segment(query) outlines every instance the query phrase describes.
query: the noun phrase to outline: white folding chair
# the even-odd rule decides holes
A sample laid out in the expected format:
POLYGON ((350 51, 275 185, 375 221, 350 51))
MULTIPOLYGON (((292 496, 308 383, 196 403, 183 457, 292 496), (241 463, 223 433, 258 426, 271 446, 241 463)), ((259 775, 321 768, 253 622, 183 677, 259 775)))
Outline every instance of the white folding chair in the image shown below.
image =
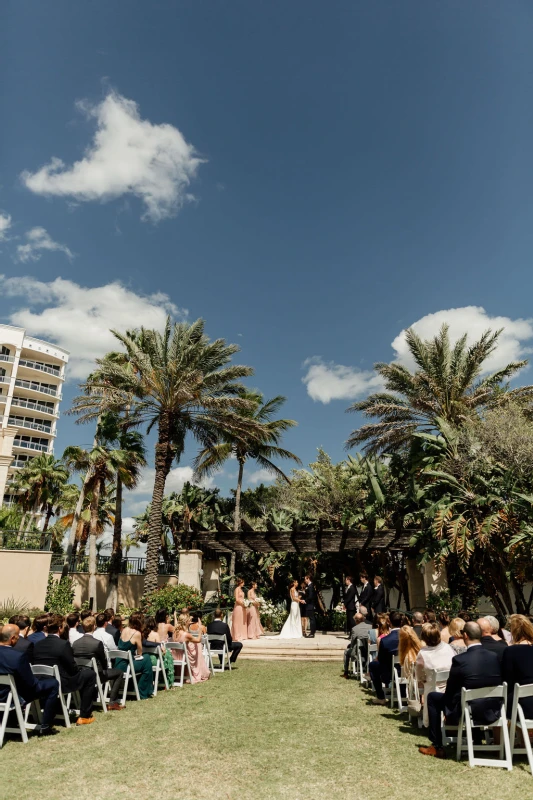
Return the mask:
POLYGON ((506 712, 507 683, 499 686, 468 690, 463 687, 461 693, 461 717, 458 730, 456 758, 459 762, 463 750, 468 750, 469 767, 480 766, 502 767, 512 771, 512 758, 506 712), (471 701, 481 699, 500 699, 500 715, 497 721, 491 724, 476 724, 473 720, 472 710, 470 706, 471 701), (484 731, 500 728, 500 744, 473 744, 473 732, 475 728, 484 731), (491 751, 498 751, 499 758, 495 759, 475 757, 474 750, 491 751), (466 746, 464 743, 462 734, 464 728, 466 732, 466 746))
MULTIPOLYGON (((79 693, 63 692, 61 684, 61 679, 57 665, 51 666, 35 664, 31 666, 33 674, 38 677, 53 677, 59 682, 59 694, 58 698, 61 709, 59 716, 63 719, 64 723, 67 728, 71 728, 70 715, 69 711, 72 698, 72 694, 76 694, 77 705, 79 706, 79 693)), ((39 716, 40 714, 40 706, 39 708, 39 716)))
POLYGON ((231 672, 231 665, 230 654, 228 649, 226 636, 223 634, 208 634, 207 636, 209 643, 211 653, 213 657, 212 662, 213 673, 220 672, 224 672, 226 667, 226 659, 231 672), (215 668, 214 656, 220 656, 220 665, 215 668), (223 645, 221 647, 211 647, 211 642, 216 642, 223 645))
POLYGON ((397 667, 400 667, 399 659, 397 655, 393 655, 392 660, 392 677, 391 684, 390 703, 392 710, 397 703, 399 712, 403 712, 404 709, 402 701, 401 690, 401 686, 407 686, 407 679, 401 676, 397 667))
POLYGON ((105 689, 100 677, 96 660, 94 657, 88 658, 90 657, 75 656, 75 661, 78 666, 85 668, 92 669, 95 674, 95 682, 97 693, 97 699, 95 700, 95 704, 100 705, 104 713, 108 713, 105 689))
POLYGON ((533 684, 522 685, 516 684, 514 692, 511 718, 510 735, 510 739, 512 755, 519 754, 526 754, 528 759, 530 769, 533 775, 533 751, 528 731, 533 729, 533 719, 527 719, 519 700, 526 698, 533 698, 533 684), (521 733, 525 747, 516 746, 516 739, 517 727, 521 733))
POLYGON ((366 674, 364 672, 361 680, 361 684, 372 688, 372 682, 370 678, 366 676, 369 674, 369 666, 372 661, 377 657, 377 652, 378 648, 377 644, 373 644, 367 638, 366 642, 367 650, 367 655, 366 674))
POLYGON ((213 660, 210 647, 208 635, 203 633, 202 638, 202 648, 204 659, 207 663, 209 667, 211 674, 214 675, 214 669, 213 660))
POLYGON ((131 650, 125 651, 118 649, 109 649, 108 654, 109 659, 114 660, 118 658, 128 662, 128 666, 124 673, 124 685, 122 698, 120 702, 121 706, 125 706, 127 697, 130 695, 135 695, 136 700, 140 700, 140 697, 137 680, 134 667, 134 663, 131 650), (130 680, 132 681, 133 689, 129 690, 128 688, 130 680))
POLYGON ((164 664, 162 657, 161 646, 157 645, 158 646, 143 646, 143 655, 156 656, 156 664, 151 666, 154 676, 154 696, 157 695, 159 682, 160 678, 164 678, 165 688, 168 689, 168 684, 164 664))
POLYGON ((0 750, 3 745, 5 734, 8 733, 19 735, 24 743, 28 742, 27 730, 33 730, 36 726, 27 722, 30 704, 27 705, 24 714, 23 712, 13 675, 0 675, 0 686, 6 686, 8 690, 7 696, 4 701, 0 703, 0 712, 2 716, 0 720, 0 750), (8 718, 11 713, 15 714, 17 727, 8 727, 8 718))
POLYGON ((186 670, 188 673, 190 679, 192 675, 186 644, 177 642, 169 642, 165 645, 174 653, 182 653, 183 655, 179 658, 174 658, 174 664, 175 676, 173 685, 183 688, 186 670), (177 673, 180 672, 179 681, 177 678, 177 673))

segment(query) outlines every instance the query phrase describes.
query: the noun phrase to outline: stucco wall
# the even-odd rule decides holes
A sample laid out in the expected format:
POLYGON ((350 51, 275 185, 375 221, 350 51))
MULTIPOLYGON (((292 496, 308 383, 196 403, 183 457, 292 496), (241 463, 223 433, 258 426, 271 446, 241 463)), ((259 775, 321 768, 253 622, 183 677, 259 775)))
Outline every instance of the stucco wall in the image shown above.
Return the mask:
POLYGON ((43 609, 44 605, 52 552, 19 550, 0 550, 0 602, 13 598, 26 604, 31 608, 43 609))
MULTIPOLYGON (((119 603, 128 607, 138 607, 143 593, 144 575, 119 575, 118 596, 119 603)), ((84 602, 89 600, 88 587, 89 577, 88 573, 69 573, 75 579, 75 589, 74 604, 79 608, 84 602)), ((102 609, 106 607, 109 578, 107 574, 97 574, 97 597, 96 602, 97 608, 102 609)), ((177 585, 178 577, 172 576, 158 576, 159 587, 168 584, 177 585)))

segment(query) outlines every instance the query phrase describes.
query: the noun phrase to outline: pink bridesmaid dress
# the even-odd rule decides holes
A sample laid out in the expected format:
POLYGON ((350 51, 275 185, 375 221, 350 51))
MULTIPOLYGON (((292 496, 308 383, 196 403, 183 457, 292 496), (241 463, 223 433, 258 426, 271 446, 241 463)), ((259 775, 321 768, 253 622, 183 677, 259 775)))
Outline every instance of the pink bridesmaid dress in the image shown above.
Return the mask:
POLYGON ((248 639, 247 624, 247 610, 242 603, 244 603, 244 593, 242 589, 238 588, 235 591, 235 598, 236 602, 232 613, 231 626, 231 635, 233 640, 241 642, 248 639))
POLYGON ((252 604, 256 601, 256 595, 253 589, 248 592, 248 598, 252 603, 247 610, 247 633, 248 639, 259 639, 264 632, 260 622, 259 611, 257 606, 252 604))
POLYGON ((179 631, 175 640, 186 644, 189 661, 191 669, 190 682, 194 684, 206 681, 210 678, 211 673, 205 662, 203 654, 202 643, 186 642, 185 637, 186 635, 184 631, 179 631))

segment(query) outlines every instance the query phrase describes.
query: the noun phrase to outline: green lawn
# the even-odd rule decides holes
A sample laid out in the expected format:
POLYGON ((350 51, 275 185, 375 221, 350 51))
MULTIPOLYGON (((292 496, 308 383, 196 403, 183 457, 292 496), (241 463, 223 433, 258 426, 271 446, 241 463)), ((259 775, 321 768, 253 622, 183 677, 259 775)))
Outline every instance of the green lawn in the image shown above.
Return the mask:
POLYGON ((31 740, 27 747, 11 739, 0 752, 0 763, 4 776, 0 797, 14 797, 18 800, 55 800, 150 797, 192 800, 271 800, 288 797, 297 800, 339 799, 348 800, 438 800, 462 794, 470 799, 524 798, 533 795, 533 779, 524 760, 516 764, 512 774, 500 769, 478 768, 472 771, 463 763, 437 761, 418 755, 417 745, 428 741, 390 710, 368 705, 368 694, 354 682, 340 679, 340 667, 333 663, 240 662, 234 673, 217 676, 204 685, 176 689, 140 703, 131 702, 125 711, 98 715, 93 726, 67 731, 47 740, 31 740))

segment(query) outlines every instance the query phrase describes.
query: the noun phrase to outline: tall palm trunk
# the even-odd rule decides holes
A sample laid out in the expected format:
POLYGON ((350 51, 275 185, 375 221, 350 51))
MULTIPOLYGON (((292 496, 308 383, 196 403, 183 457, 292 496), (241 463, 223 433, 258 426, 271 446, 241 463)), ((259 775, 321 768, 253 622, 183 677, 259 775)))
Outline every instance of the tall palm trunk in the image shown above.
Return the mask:
POLYGON ((120 476, 117 472, 116 480, 115 505, 115 515, 113 535, 112 552, 110 564, 108 594, 106 604, 106 608, 113 608, 116 612, 118 605, 118 586, 122 556, 122 498, 123 484, 120 476))
POLYGON ((162 518, 162 508, 166 479, 171 467, 173 455, 170 439, 170 419, 168 414, 162 414, 159 419, 158 440, 155 446, 155 477, 151 505, 147 546, 146 567, 144 586, 145 594, 154 591, 158 588, 158 575, 159 553, 161 542, 162 518))
POLYGON ((98 532, 98 511, 101 488, 101 482, 97 481, 94 486, 90 510, 89 550, 89 601, 91 610, 96 610, 97 606, 97 583, 96 579, 97 569, 97 553, 96 540, 98 532))
MULTIPOLYGON (((242 489, 244 466, 245 460, 239 457, 239 467, 235 499, 234 526, 234 531, 237 532, 240 530, 241 519, 240 512, 240 505, 242 489)), ((230 591, 233 590, 235 573, 236 559, 235 551, 232 551, 230 561, 230 583, 229 585, 230 591)))
POLYGON ((80 490, 80 494, 76 506, 70 530, 69 537, 62 570, 62 577, 67 576, 69 570, 74 548, 74 544, 76 540, 76 534, 85 499, 87 488, 92 478, 92 467, 87 470, 87 472, 80 490))

